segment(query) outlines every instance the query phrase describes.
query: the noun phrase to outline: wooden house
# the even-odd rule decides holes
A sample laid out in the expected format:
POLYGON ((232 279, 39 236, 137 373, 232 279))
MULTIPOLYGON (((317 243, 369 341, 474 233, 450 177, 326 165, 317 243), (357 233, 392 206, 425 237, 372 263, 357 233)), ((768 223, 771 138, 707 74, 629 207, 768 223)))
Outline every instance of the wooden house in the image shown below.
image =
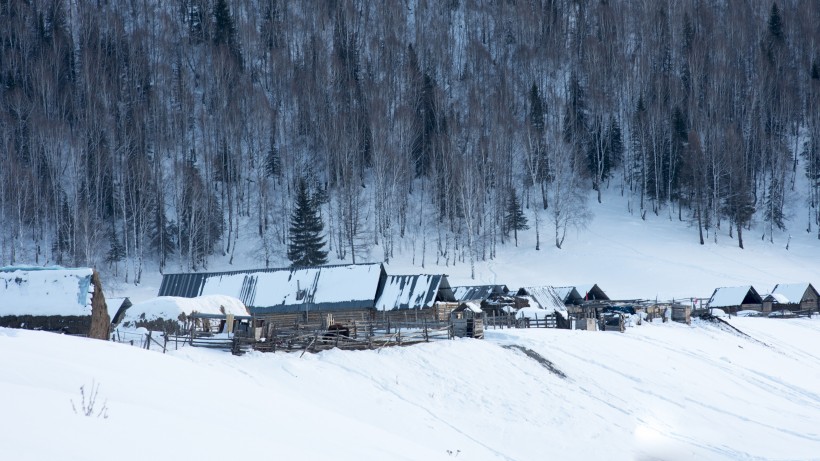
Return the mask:
POLYGON ((93 280, 94 272, 92 268, 64 268, 56 267, 0 267, 0 326, 4 327, 51 331, 77 335, 88 335, 92 325, 92 305, 95 301, 105 303, 102 292, 95 293, 93 280))
POLYGON ((453 287, 454 295, 457 301, 462 302, 471 301, 479 303, 482 310, 489 316, 496 316, 507 315, 514 312, 515 298, 509 294, 509 290, 506 285, 480 285, 478 286, 465 286, 453 287))
POLYGON ((818 291, 809 283, 796 283, 792 284, 779 284, 775 286, 771 293, 767 295, 763 298, 762 309, 764 313, 781 310, 798 311, 812 311, 818 309, 818 291))
POLYGON ((740 286, 738 287, 723 287, 715 289, 707 304, 708 309, 720 309, 728 313, 735 313, 741 310, 762 310, 762 304, 763 300, 753 286, 740 286))
POLYGON ((182 274, 165 274, 159 292, 159 296, 175 296, 190 297, 212 294, 222 294, 236 297, 246 305, 259 324, 293 325, 297 323, 327 323, 331 316, 334 323, 356 320, 372 320, 375 316, 376 301, 387 279, 383 266, 378 264, 336 265, 299 268, 263 269, 225 272, 182 274))
POLYGON ((456 308, 458 304, 446 275, 427 275, 415 274, 413 275, 388 275, 380 288, 375 305, 377 318, 404 321, 416 321, 446 319, 452 309, 456 308))

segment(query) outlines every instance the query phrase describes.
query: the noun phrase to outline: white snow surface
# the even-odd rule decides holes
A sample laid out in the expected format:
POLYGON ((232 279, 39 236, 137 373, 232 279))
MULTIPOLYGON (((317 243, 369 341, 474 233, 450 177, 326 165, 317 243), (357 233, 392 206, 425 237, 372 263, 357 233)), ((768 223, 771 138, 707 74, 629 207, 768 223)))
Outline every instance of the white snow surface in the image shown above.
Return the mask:
POLYGON ((27 267, 12 267, 0 268, 0 316, 17 315, 50 316, 54 315, 71 316, 91 316, 91 294, 94 290, 91 284, 92 268, 64 268, 55 266, 47 268, 27 267))
POLYGON ((114 343, 40 332, 0 329, 0 402, 5 423, 0 434, 0 458, 19 460, 67 459, 98 460, 189 459, 210 460, 233 459, 239 450, 247 459, 266 459, 359 461, 363 459, 418 460, 654 460, 816 460, 820 455, 820 391, 819 319, 732 318, 728 320, 749 338, 698 320, 691 325, 647 321, 622 333, 537 329, 486 330, 486 340, 459 339, 377 351, 267 354, 251 353, 238 357, 222 351, 188 347, 165 354, 114 343), (99 386, 93 416, 76 415, 71 406, 82 407, 81 385, 89 392, 93 384, 99 386), (563 378, 518 349, 504 347, 513 344, 539 355, 567 377, 563 378), (95 416, 105 405, 107 418, 95 416))
POLYGON ((169 296, 157 297, 132 305, 126 312, 123 322, 133 322, 141 319, 149 321, 159 319, 173 320, 178 319, 183 315, 188 316, 195 312, 206 314, 232 314, 236 316, 248 316, 249 314, 245 306, 239 299, 224 295, 208 295, 191 298, 173 297, 169 296))

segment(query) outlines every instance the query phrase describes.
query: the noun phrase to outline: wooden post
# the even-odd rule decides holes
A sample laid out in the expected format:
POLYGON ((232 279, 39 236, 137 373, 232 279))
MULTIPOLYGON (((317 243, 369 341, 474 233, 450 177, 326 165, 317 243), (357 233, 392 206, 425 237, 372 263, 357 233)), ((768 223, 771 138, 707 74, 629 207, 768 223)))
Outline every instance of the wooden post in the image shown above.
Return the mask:
POLYGON ((152 333, 151 329, 150 331, 149 329, 146 341, 146 345, 145 349, 150 350, 150 345, 152 333))

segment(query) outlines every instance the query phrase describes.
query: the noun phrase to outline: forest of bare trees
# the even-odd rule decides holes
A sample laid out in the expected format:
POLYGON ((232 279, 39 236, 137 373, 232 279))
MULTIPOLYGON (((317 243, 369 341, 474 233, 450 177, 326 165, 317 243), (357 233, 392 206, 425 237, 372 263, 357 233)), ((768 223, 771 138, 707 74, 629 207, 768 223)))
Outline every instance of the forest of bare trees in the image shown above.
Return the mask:
POLYGON ((653 214, 691 223, 692 237, 703 244, 722 238, 735 238, 739 247, 754 221, 770 240, 790 222, 820 236, 820 1, 780 0, 776 2, 701 0, 622 1, 593 0, 299 1, 273 0, 0 0, 0 264, 106 265, 126 280, 138 284, 147 265, 165 270, 205 270, 216 254, 233 263, 238 242, 252 242, 260 265, 286 265, 289 223, 301 180, 321 210, 330 259, 358 262, 411 254, 415 264, 482 261, 494 257, 500 245, 517 245, 522 231, 535 235, 536 248, 562 245, 569 229, 584 225, 590 214, 587 197, 606 202, 605 190, 625 196, 633 216, 653 214))

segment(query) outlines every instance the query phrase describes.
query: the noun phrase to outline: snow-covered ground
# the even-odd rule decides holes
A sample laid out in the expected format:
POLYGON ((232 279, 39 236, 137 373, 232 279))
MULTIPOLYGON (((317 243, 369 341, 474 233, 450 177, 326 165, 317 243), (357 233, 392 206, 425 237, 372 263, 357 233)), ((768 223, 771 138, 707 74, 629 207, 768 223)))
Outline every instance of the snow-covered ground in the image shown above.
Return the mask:
MULTIPOLYGON (((604 197, 604 204, 598 204, 590 194, 589 208, 594 216, 585 229, 569 231, 562 249, 553 246, 552 232, 544 215, 541 230, 541 250, 535 251, 535 233, 533 228, 519 233, 519 247, 511 243, 499 245, 496 259, 476 262, 476 279, 470 279, 470 266, 467 260, 436 260, 433 241, 428 243, 422 268, 421 244, 416 241, 415 256, 410 237, 400 243, 395 256, 385 267, 389 274, 446 273, 452 286, 497 283, 516 289, 522 286, 569 286, 596 283, 613 299, 658 299, 709 298, 715 288, 725 286, 753 285, 762 296, 769 293, 776 284, 802 282, 820 285, 820 244, 816 228, 807 234, 804 213, 794 214, 788 223, 790 231, 776 232, 772 243, 759 222, 744 232, 744 249, 738 248, 736 231, 730 239, 728 222, 723 222, 715 240, 715 234, 708 234, 705 246, 698 243, 697 229, 690 223, 678 220, 676 211, 671 218, 667 209, 657 216, 649 212, 643 221, 638 214, 629 214, 626 200, 611 189, 604 197)), ((125 284, 109 278, 104 280, 106 294, 131 297, 132 301, 140 301, 156 296, 162 279, 158 271, 147 271, 140 286, 125 284)), ((208 269, 216 271, 259 268, 265 265, 258 259, 259 253, 252 242, 240 240, 234 264, 228 265, 226 260, 215 256, 208 269)), ((359 262, 380 262, 381 248, 373 248, 369 261, 358 258, 359 262)), ((166 270, 170 272, 185 272, 172 264, 166 270)), ((530 226, 534 226, 533 211, 528 210, 530 226)), ((333 259, 332 252, 330 264, 350 263, 333 259)), ((287 267, 288 262, 284 260, 274 267, 287 267)))
POLYGON ((336 460, 390 459, 539 460, 657 460, 820 459, 820 351, 816 346, 820 331, 820 319, 732 318, 728 320, 752 339, 707 323, 679 324, 659 322, 628 328, 626 333, 555 330, 488 330, 486 340, 454 340, 379 351, 255 354, 237 357, 222 351, 188 348, 163 354, 124 345, 38 332, 0 329, 0 407, 4 421, 0 430, 0 459, 35 460, 225 459, 239 456, 247 459, 336 460), (93 416, 77 415, 71 406, 82 408, 79 386, 89 387, 99 385, 93 416))

